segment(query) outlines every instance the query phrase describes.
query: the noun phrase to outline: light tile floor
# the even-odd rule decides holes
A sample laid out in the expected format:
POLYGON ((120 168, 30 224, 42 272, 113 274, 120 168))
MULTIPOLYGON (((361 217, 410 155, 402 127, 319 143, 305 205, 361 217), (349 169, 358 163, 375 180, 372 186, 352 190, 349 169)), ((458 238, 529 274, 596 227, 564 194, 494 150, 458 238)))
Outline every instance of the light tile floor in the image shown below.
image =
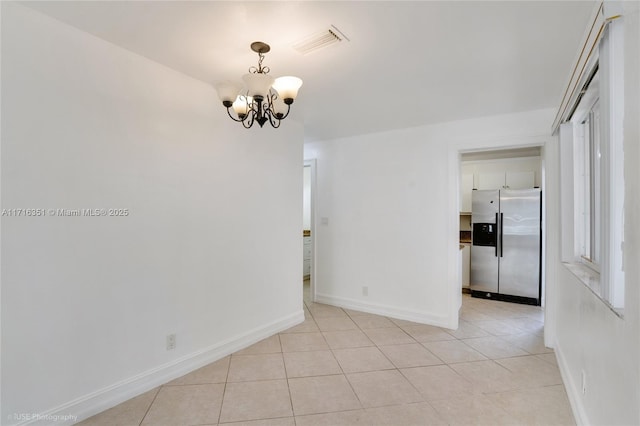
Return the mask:
POLYGON ((305 322, 84 421, 81 425, 221 425, 226 424, 264 426, 359 425, 575 425, 553 351, 543 345, 543 312, 537 307, 477 299, 464 295, 459 329, 454 331, 310 302, 307 285, 305 291, 305 322))

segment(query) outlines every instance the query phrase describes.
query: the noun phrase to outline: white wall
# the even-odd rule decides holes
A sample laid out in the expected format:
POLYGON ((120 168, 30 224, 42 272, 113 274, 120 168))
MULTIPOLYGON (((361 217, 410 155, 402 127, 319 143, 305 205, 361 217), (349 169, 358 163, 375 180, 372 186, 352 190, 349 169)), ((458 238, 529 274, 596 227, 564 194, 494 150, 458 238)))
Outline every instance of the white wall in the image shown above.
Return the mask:
MULTIPOLYGON (((626 281, 625 292, 624 319, 617 316, 559 261, 560 256, 554 257, 548 272, 555 274, 554 301, 553 314, 555 326, 554 344, 567 390, 579 424, 610 425, 640 425, 640 288, 637 283, 640 276, 640 187, 640 132, 638 119, 640 112, 639 56, 640 52, 640 4, 636 2, 625 2, 623 15, 625 30, 625 88, 624 145, 625 201, 624 260, 626 281), (582 394, 582 372, 586 376, 586 394, 582 394)), ((553 217, 558 217, 561 209, 572 202, 565 203, 555 192, 553 201, 548 205, 553 217)), ((559 232, 549 233, 549 242, 559 254, 560 248, 559 232)), ((572 186, 570 170, 567 175, 567 182, 562 185, 572 186)), ((554 227, 558 230, 559 223, 555 222, 554 227)), ((560 171, 556 169, 555 174, 560 175, 560 171)))
POLYGON ((16 4, 2 2, 2 208, 80 209, 85 208, 127 208, 128 217, 2 217, 2 361, 2 424, 11 424, 15 413, 52 413, 78 415, 80 419, 302 320, 301 268, 302 186, 302 125, 287 121, 280 129, 245 129, 228 119, 211 87, 16 4), (164 337, 177 332, 177 349, 167 352, 164 337))
POLYGON ((317 210, 319 219, 316 234, 316 294, 319 301, 452 328, 457 327, 460 292, 458 273, 459 210, 458 201, 459 151, 542 145, 554 138, 547 136, 554 110, 542 110, 532 112, 447 123, 305 144, 305 159, 317 158, 317 210), (362 286, 368 286, 368 296, 363 296, 362 286))

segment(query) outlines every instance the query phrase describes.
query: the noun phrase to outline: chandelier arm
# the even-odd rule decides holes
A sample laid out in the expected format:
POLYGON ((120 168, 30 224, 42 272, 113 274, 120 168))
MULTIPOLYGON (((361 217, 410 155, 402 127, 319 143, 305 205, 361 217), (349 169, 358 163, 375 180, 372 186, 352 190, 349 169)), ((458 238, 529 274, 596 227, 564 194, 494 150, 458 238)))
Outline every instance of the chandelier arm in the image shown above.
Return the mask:
POLYGON ((241 122, 243 121, 242 119, 233 117, 233 116, 230 112, 231 107, 228 107, 227 110, 227 112, 230 118, 235 121, 237 122, 241 122))
POLYGON ((253 102, 251 103, 250 112, 251 117, 249 127, 253 126, 254 122, 258 122, 261 128, 262 126, 260 118, 262 115, 262 101, 254 98, 253 102))
POLYGON ((274 115, 271 109, 268 109, 265 114, 268 118, 269 122, 272 127, 277 128, 279 125, 279 121, 274 115))
POLYGON ((251 113, 254 117, 257 115, 259 115, 260 101, 259 101, 254 98, 249 108, 248 109, 248 113, 251 113))
POLYGON ((269 122, 272 127, 277 128, 277 126, 274 122, 275 117, 274 116, 274 105, 273 101, 275 98, 275 94, 273 94, 270 89, 268 96, 267 94, 267 102, 265 106, 266 116, 268 116, 269 122))
POLYGON ((251 110, 249 114, 245 117, 245 119, 241 121, 243 126, 244 127, 248 129, 251 128, 254 122, 255 113, 251 110))
POLYGON ((272 111, 274 111, 273 105, 274 107, 274 101, 276 97, 276 94, 272 92, 272 89, 270 89, 267 96, 267 101, 268 109, 272 111))
POLYGON ((270 123, 273 128, 277 128, 280 126, 281 122, 281 120, 276 118, 271 115, 273 114, 269 114, 269 119, 270 123))
POLYGON ((254 100, 247 109, 247 114, 243 120, 241 121, 244 127, 248 129, 249 128, 251 128, 256 120, 256 116, 258 116, 259 115, 258 110, 258 105, 256 101, 254 100))
POLYGON ((278 120, 282 120, 286 118, 289 114, 291 106, 291 104, 287 104, 287 112, 278 120))
POLYGON ((267 96, 268 101, 268 105, 267 109, 269 121, 272 127, 277 128, 280 126, 281 120, 287 116, 284 116, 279 118, 275 111, 275 100, 278 96, 270 91, 268 97, 267 96))
POLYGON ((281 119, 277 118, 276 114, 275 113, 272 100, 275 98, 275 95, 270 95, 269 98, 268 105, 266 105, 266 114, 264 115, 268 116, 269 121, 270 125, 274 128, 279 128, 281 119))

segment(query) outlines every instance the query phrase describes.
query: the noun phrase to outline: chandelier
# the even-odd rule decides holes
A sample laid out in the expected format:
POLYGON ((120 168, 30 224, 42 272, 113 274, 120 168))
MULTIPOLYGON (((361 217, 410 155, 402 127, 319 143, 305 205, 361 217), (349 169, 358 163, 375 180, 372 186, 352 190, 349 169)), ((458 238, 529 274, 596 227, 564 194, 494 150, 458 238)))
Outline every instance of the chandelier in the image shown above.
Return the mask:
POLYGON ((258 67, 249 67, 249 73, 243 76, 244 85, 243 89, 231 82, 225 82, 215 85, 218 95, 230 118, 241 123, 246 128, 251 128, 255 121, 262 127, 268 121, 275 128, 279 127, 281 121, 289 115, 291 103, 293 103, 302 84, 302 80, 296 77, 288 76, 274 78, 268 75, 270 68, 262 65, 266 53, 270 51, 270 45, 257 41, 251 44, 251 49, 259 55, 258 67), (236 118, 231 112, 232 108, 238 118, 236 118))

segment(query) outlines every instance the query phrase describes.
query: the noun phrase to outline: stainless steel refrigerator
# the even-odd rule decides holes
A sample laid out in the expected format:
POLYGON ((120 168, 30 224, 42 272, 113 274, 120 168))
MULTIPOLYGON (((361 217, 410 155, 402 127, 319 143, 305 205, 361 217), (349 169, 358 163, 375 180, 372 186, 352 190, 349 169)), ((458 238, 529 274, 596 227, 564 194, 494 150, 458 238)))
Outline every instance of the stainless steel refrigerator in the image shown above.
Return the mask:
POLYGON ((473 190, 472 195, 472 233, 470 287, 472 296, 490 298, 530 304, 540 305, 541 280, 541 192, 538 188, 519 190, 473 190))

